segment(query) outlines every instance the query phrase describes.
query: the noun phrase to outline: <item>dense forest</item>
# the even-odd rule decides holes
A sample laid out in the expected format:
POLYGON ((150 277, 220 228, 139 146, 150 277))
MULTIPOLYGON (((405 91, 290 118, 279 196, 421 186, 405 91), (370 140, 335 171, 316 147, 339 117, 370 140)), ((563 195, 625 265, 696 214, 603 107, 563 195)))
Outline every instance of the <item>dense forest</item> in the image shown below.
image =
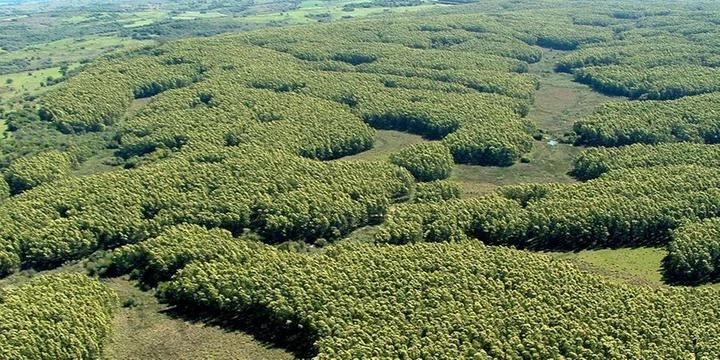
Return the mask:
MULTIPOLYGON (((706 1, 491 1, 439 4, 400 14, 185 38, 102 55, 1 116, 5 134, 0 139, 0 275, 8 281, 0 286, 0 359, 103 359, 121 301, 108 283, 129 277, 179 314, 202 314, 292 352, 297 358, 576 359, 712 359, 720 357, 719 289, 706 286, 720 280, 720 5, 706 1), (647 286, 619 281, 551 255, 593 249, 622 249, 639 247, 665 248, 661 285, 647 286), (572 153, 567 182, 537 182, 498 186, 480 196, 468 196, 458 178, 457 169, 519 169, 535 161, 538 147, 558 147, 572 153), (565 76, 610 100, 571 120, 566 133, 553 133, 531 115, 548 76, 565 76), (352 159, 379 147, 378 133, 413 133, 418 141, 374 159, 352 159)), ((345 5, 348 13, 376 7, 421 6, 425 3, 365 2, 345 5)), ((259 4, 203 8, 201 0, 179 10, 243 12, 259 4)))

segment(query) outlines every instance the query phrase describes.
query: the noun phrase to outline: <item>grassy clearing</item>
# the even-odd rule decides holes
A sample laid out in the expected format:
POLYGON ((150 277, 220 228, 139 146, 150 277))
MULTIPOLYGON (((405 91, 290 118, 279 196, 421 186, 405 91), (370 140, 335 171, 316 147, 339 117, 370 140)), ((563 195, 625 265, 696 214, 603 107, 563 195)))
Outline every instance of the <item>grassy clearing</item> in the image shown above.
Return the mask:
MULTIPOLYGON (((574 252, 553 252, 547 253, 557 258, 573 262, 583 270, 603 276, 615 281, 621 281, 635 285, 657 287, 670 287, 663 280, 662 262, 667 254, 666 248, 654 248, 640 247, 638 248, 603 249, 574 252)), ((707 288, 720 290, 720 283, 708 284, 697 286, 701 288, 707 288)))
POLYGON ((116 278, 107 280, 107 285, 117 292, 121 303, 126 306, 119 309, 114 319, 112 337, 106 348, 106 359, 256 359, 294 359, 293 355, 281 349, 271 347, 257 341, 250 335, 196 322, 187 321, 174 317, 167 307, 157 302, 153 291, 144 292, 138 289, 134 283, 124 278, 116 278))
POLYGON ((168 16, 167 12, 159 10, 149 10, 147 11, 138 11, 125 14, 121 15, 119 22, 125 27, 130 28, 151 25, 155 22, 167 17, 168 16))
POLYGON ((375 141, 373 148, 369 150, 355 155, 344 157, 338 160, 357 161, 374 161, 387 159, 389 155, 402 149, 410 145, 422 142, 427 141, 420 136, 399 131, 385 130, 376 130, 375 141))
MULTIPOLYGON (((73 174, 77 176, 83 176, 107 172, 110 171, 122 169, 120 166, 115 166, 107 165, 107 162, 115 158, 115 150, 111 149, 106 149, 89 158, 79 165, 79 167, 73 171, 73 174)), ((150 97, 148 98, 136 99, 132 101, 125 114, 124 119, 134 116, 135 113, 152 100, 154 98, 150 97)))
POLYGON ((176 20, 185 20, 206 19, 224 17, 228 15, 218 12, 207 12, 191 11, 187 11, 180 14, 171 17, 176 20))
POLYGON ((78 176, 84 176, 102 173, 120 169, 123 167, 107 165, 107 161, 115 158, 114 151, 116 150, 106 149, 87 159, 79 165, 79 167, 73 171, 73 175, 78 176))
MULTIPOLYGON (((486 169, 474 167, 457 169, 456 176, 465 184, 468 195, 473 195, 491 190, 499 184, 529 182, 571 182, 575 181, 566 174, 571 168, 573 158, 582 149, 565 144, 548 146, 547 140, 560 138, 567 133, 571 133, 574 122, 579 118, 591 113, 599 103, 611 101, 628 101, 620 97, 609 97, 593 91, 587 86, 574 82, 572 75, 554 72, 553 66, 566 52, 545 49, 543 60, 530 66, 530 72, 539 78, 542 87, 535 93, 535 102, 527 118, 534 122, 537 127, 545 131, 546 139, 537 143, 529 156, 531 160, 529 164, 517 164, 505 169, 486 169)), ((666 255, 665 248, 624 248, 620 249, 608 249, 588 250, 577 252, 554 252, 548 253, 557 258, 574 262, 582 269, 617 280, 645 286, 665 286, 662 277, 662 260, 666 255)))
POLYGON ((640 285, 658 287, 663 285, 661 263, 667 253, 664 248, 640 248, 607 249, 589 250, 577 252, 552 252, 548 254, 560 259, 567 260, 576 263, 581 269, 613 279, 640 285))
POLYGON ((535 102, 527 118, 534 122, 540 129, 545 130, 549 137, 554 138, 560 137, 566 133, 572 132, 572 126, 577 119, 591 113, 596 106, 603 102, 616 101, 628 101, 623 97, 611 97, 592 91, 588 86, 574 82, 573 75, 553 72, 554 64, 567 52, 552 50, 545 50, 542 61, 530 65, 530 72, 540 79, 541 87, 535 94, 535 102))
POLYGON ((574 82, 572 75, 553 72, 554 63, 565 53, 560 51, 545 50, 543 60, 530 66, 530 72, 540 79, 541 87, 535 94, 535 102, 527 117, 540 129, 545 130, 545 139, 535 143, 532 151, 525 156, 530 162, 517 164, 507 167, 489 167, 457 165, 451 178, 462 183, 465 197, 476 197, 487 193, 502 185, 525 183, 563 183, 576 182, 567 173, 571 170, 573 159, 581 149, 567 144, 549 145, 547 141, 560 138, 565 134, 572 132, 572 126, 578 118, 590 113, 596 105, 608 101, 619 101, 623 99, 610 97, 594 92, 587 86, 574 82))
POLYGON ((544 142, 535 142, 533 149, 526 157, 530 159, 530 163, 517 163, 508 167, 491 167, 467 165, 456 165, 450 178, 463 186, 463 197, 477 197, 488 193, 503 185, 526 183, 569 183, 577 181, 566 174, 571 170, 572 160, 579 149, 565 144, 551 146, 544 142))
POLYGON ((41 85, 48 77, 57 78, 62 77, 58 67, 54 67, 45 69, 26 72, 8 74, 4 75, 0 75, 0 97, 3 103, 7 101, 18 97, 24 94, 36 95, 41 93, 47 88, 41 85))

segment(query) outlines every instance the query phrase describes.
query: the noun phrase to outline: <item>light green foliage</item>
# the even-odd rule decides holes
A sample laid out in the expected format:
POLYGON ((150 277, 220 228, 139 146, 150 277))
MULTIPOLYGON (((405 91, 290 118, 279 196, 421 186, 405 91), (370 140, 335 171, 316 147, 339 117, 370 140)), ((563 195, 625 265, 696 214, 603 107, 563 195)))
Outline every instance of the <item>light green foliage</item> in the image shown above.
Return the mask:
POLYGON ((720 50, 706 45, 684 41, 680 38, 667 36, 663 38, 650 39, 645 42, 619 42, 614 46, 588 47, 567 55, 559 61, 556 68, 561 71, 571 71, 578 68, 593 66, 616 65, 622 65, 629 64, 637 66, 653 67, 663 65, 684 64, 688 63, 709 66, 717 66, 720 61, 720 50))
POLYGON ((412 175, 417 179, 424 182, 444 179, 450 176, 453 165, 453 159, 451 153, 443 144, 437 143, 423 143, 410 146, 390 156, 390 161, 409 170, 412 175))
MULTIPOLYGON (((467 49, 453 50, 454 40, 486 36, 471 25, 484 22, 499 35, 508 31, 494 19, 452 15, 436 18, 421 27, 409 20, 393 25, 380 20, 368 23, 387 28, 387 35, 376 34, 366 22, 257 32, 179 41, 103 59, 41 98, 40 116, 66 132, 103 131, 109 126, 117 128, 117 154, 139 169, 73 179, 9 202, 1 214, 5 272, 19 265, 50 267, 70 258, 79 258, 97 249, 148 239, 166 227, 184 222, 227 229, 236 234, 246 227, 257 231, 268 243, 296 240, 336 239, 359 227, 381 221, 391 203, 407 197, 411 182, 407 172, 384 163, 324 164, 307 159, 329 160, 357 153, 372 147, 373 131, 368 125, 406 130, 442 140, 458 161, 485 164, 509 164, 529 149, 531 125, 521 117, 528 109, 536 82, 523 62, 494 53, 472 55, 467 49), (154 95, 144 107, 124 117, 132 98, 154 95), (418 39, 429 46, 412 49, 402 46, 418 39), (457 21, 464 23, 462 31, 446 27, 457 21), (446 28, 441 31, 426 31, 435 25, 446 28)), ((441 143, 432 145, 444 149, 440 174, 444 178, 451 167, 450 154, 441 143)), ((503 36, 495 37, 496 45, 501 48, 503 36)))
POLYGON ((0 290, 0 357, 6 359, 96 359, 102 357, 103 347, 111 329, 112 314, 117 305, 117 295, 98 281, 78 273, 59 273, 50 275, 39 276, 18 287, 0 290))
POLYGON ((716 357, 720 352, 715 337, 718 327, 717 292, 685 289, 661 290, 610 283, 580 271, 568 262, 554 260, 550 257, 463 241, 451 244, 422 244, 402 246, 377 246, 370 244, 356 244, 335 248, 319 255, 267 252, 247 257, 252 260, 240 264, 224 261, 191 263, 160 289, 161 295, 172 303, 241 316, 252 316, 294 335, 295 342, 314 345, 308 355, 323 359, 384 358, 490 359, 495 358, 651 358, 716 357), (605 321, 608 313, 614 314, 613 321, 605 321), (648 334, 663 332, 660 338, 648 334))
POLYGON ((233 238, 231 233, 225 230, 217 229, 208 230, 200 226, 183 224, 163 231, 158 237, 136 244, 126 245, 114 251, 112 261, 114 268, 110 270, 119 273, 131 273, 135 276, 139 277, 146 283, 155 284, 159 281, 165 281, 192 261, 208 261, 225 260, 239 264, 248 261, 250 256, 269 252, 272 248, 247 240, 233 238))
MULTIPOLYGON (((433 139, 443 139, 458 161, 476 164, 511 164, 530 149, 532 125, 520 118, 528 111, 537 80, 523 72, 527 71, 527 63, 491 54, 478 54, 440 46, 421 50, 404 47, 405 36, 425 39, 429 34, 410 23, 395 25, 378 22, 399 37, 389 42, 358 22, 348 26, 318 25, 311 32, 304 27, 285 30, 281 35, 275 30, 166 44, 156 49, 138 51, 133 55, 102 61, 43 98, 40 115, 64 131, 99 131, 116 122, 134 97, 153 95, 176 87, 183 90, 163 93, 146 109, 123 125, 121 153, 128 157, 145 154, 160 146, 176 150, 192 137, 207 139, 246 129, 237 119, 270 123, 282 120, 310 123, 314 120, 328 121, 322 116, 312 116, 319 110, 346 128, 354 123, 348 116, 358 116, 374 127, 409 131, 433 139), (275 98, 296 99, 296 105, 277 108, 275 98), (218 121, 212 129, 207 123, 197 124, 210 116, 218 121), (223 54, 207 58, 206 53, 223 54), (340 103, 344 109, 327 101, 340 103)), ((286 139, 303 144, 335 141, 336 134, 313 134, 306 139, 286 139)), ((301 155, 319 158, 332 158, 347 154, 319 154, 301 149, 301 155)), ((348 145, 356 152, 370 147, 367 139, 363 143, 348 145)), ((318 128, 314 123, 292 132, 303 134, 318 128)), ((455 21, 456 17, 439 18, 440 23, 455 21)), ((474 32, 462 30, 466 36, 473 36, 474 32)), ((443 34, 432 33, 428 41, 443 34)))
POLYGON ((431 202, 415 204, 407 204, 391 208, 376 235, 376 240, 382 243, 403 244, 419 242, 440 242, 464 240, 470 236, 479 238, 488 243, 510 244, 518 241, 523 238, 527 221, 520 204, 513 200, 494 194, 489 196, 443 202, 431 202))
POLYGON ((556 69, 560 71, 573 72, 577 81, 588 84, 597 90, 612 95, 621 95, 636 99, 651 99, 664 100, 719 91, 717 67, 720 63, 720 51, 710 39, 718 36, 716 17, 710 12, 705 11, 696 13, 688 9, 671 11, 658 9, 658 10, 637 9, 618 17, 616 12, 609 14, 599 26, 606 28, 611 27, 615 33, 612 40, 584 44, 581 49, 566 56, 557 63, 556 69))
POLYGON ((199 79, 201 73, 195 64, 171 56, 156 58, 140 55, 131 59, 122 61, 114 60, 107 60, 73 78, 71 82, 62 85, 43 98, 40 116, 43 120, 54 122, 62 132, 101 131, 106 125, 112 125, 125 111, 132 99, 151 96, 168 89, 185 86, 199 79))
POLYGON ((672 239, 668 246, 669 254, 665 263, 666 276, 671 280, 682 283, 693 284, 708 282, 716 282, 720 274, 720 218, 714 218, 694 223, 687 223, 673 232, 672 239))
POLYGON ((20 265, 17 261, 37 267, 51 267, 70 259, 82 257, 99 248, 141 241, 155 235, 160 229, 180 223, 191 223, 222 228, 238 233, 247 228, 256 229, 268 243, 292 240, 336 239, 357 228, 381 219, 390 203, 407 195, 413 179, 407 171, 388 163, 319 162, 276 151, 248 146, 208 150, 126 171, 110 172, 93 176, 72 178, 50 187, 40 187, 0 204, 0 232, 8 261, 2 264, 5 270, 20 265))
POLYGON ((417 203, 431 202, 444 201, 461 197, 462 190, 459 183, 452 181, 439 180, 425 183, 417 183, 415 191, 413 201, 417 203))
POLYGON ((583 180, 593 179, 608 171, 642 167, 691 164, 708 167, 720 167, 720 146, 691 143, 667 143, 655 145, 636 144, 617 148, 590 148, 580 153, 574 161, 573 176, 583 180))
POLYGON ((5 199, 10 196, 10 192, 11 190, 9 185, 5 179, 4 176, 0 176, 0 201, 4 200, 5 199))
POLYGON ((15 160, 7 169, 5 173, 5 178, 13 193, 19 193, 33 188, 42 184, 50 182, 67 177, 69 175, 73 161, 69 154, 58 151, 48 151, 15 160))

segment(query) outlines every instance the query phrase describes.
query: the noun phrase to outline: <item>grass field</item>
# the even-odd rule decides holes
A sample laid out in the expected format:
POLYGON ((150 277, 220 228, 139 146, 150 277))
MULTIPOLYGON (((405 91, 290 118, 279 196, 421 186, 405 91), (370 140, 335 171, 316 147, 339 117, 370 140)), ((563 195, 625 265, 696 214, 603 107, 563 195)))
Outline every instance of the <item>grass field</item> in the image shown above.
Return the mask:
POLYGON ((107 280, 108 285, 117 293, 123 306, 114 317, 112 338, 107 346, 105 355, 107 359, 188 359, 266 359, 270 360, 293 359, 293 355, 285 351, 257 341, 252 336, 238 331, 234 331, 196 321, 175 317, 172 311, 162 304, 158 303, 153 291, 141 291, 134 283, 123 277, 107 280))
POLYGON ((636 284, 656 287, 663 286, 661 263, 667 253, 664 248, 624 248, 620 249, 610 249, 588 250, 577 252, 558 252, 548 253, 557 258, 574 262, 582 269, 614 279, 636 284))
POLYGON ((165 11, 155 10, 150 10, 146 11, 139 11, 122 14, 119 21, 123 24, 123 26, 128 28, 145 26, 150 25, 157 21, 167 17, 167 13, 165 11))
MULTIPOLYGON (((636 285, 656 287, 665 287, 669 286, 663 281, 662 270, 662 262, 668 252, 663 248, 654 248, 641 247, 637 248, 606 249, 588 250, 577 252, 550 252, 549 254, 559 259, 571 261, 583 270, 601 275, 610 279, 626 282, 636 285)), ((720 284, 706 284, 698 287, 720 289, 720 284)))
POLYGON ((375 141, 373 148, 367 151, 355 155, 344 157, 338 160, 350 161, 355 160, 371 161, 388 159, 389 155, 402 149, 410 145, 426 141, 420 136, 403 132, 390 130, 376 130, 375 141))
POLYGON ((48 77, 57 78, 62 76, 58 67, 54 67, 34 71, 1 75, 0 76, 0 103, 5 103, 24 94, 37 95, 43 92, 46 88, 40 84, 46 82, 48 77))
POLYGON ((187 11, 180 14, 171 17, 176 20, 184 20, 205 19, 222 17, 229 16, 219 12, 207 12, 191 11, 187 11))
POLYGON ((31 69, 43 69, 57 66, 61 63, 74 63, 84 60, 89 60, 107 52, 122 49, 130 49, 155 43, 154 41, 148 40, 136 40, 128 38, 123 38, 115 36, 91 36, 83 38, 66 39, 29 46, 21 50, 0 54, 0 63, 16 60, 23 60, 28 62, 31 69))
POLYGON ((534 75, 540 80, 541 86, 535 94, 535 102, 527 118, 532 121, 551 138, 558 138, 571 131, 574 121, 583 116, 590 114, 596 105, 604 102, 623 101, 623 97, 610 97, 591 90, 585 85, 573 81, 573 75, 554 72, 553 67, 559 58, 567 52, 545 49, 542 61, 530 65, 530 73, 534 75))
POLYGON ((531 159, 529 163, 517 163, 508 167, 491 167, 467 165, 456 165, 451 176, 452 180, 459 182, 463 188, 463 196, 468 197, 477 197, 492 191, 503 185, 526 183, 546 183, 550 182, 561 183, 576 182, 573 178, 566 174, 571 170, 572 159, 579 150, 567 144, 560 144, 552 146, 543 141, 535 143, 533 149, 525 158, 531 159))

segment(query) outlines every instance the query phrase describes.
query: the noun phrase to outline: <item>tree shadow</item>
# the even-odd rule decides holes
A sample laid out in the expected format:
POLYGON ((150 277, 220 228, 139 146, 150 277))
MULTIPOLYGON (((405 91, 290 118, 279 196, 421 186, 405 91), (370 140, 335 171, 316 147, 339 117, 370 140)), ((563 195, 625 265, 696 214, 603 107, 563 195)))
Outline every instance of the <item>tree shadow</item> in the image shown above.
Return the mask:
POLYGON ((720 283, 720 269, 711 272, 703 275, 700 275, 696 273, 684 274, 673 267, 671 256, 669 253, 663 258, 661 266, 663 282, 669 285, 674 286, 696 287, 704 285, 710 285, 720 283))
POLYGON ((246 310, 239 312, 218 312, 192 306, 172 306, 162 312, 171 318, 196 324, 218 327, 228 332, 242 332, 250 335, 269 348, 280 348, 289 351, 298 359, 312 359, 318 355, 318 349, 314 346, 319 336, 307 322, 299 320, 290 320, 273 313, 264 306, 254 305, 246 310))

